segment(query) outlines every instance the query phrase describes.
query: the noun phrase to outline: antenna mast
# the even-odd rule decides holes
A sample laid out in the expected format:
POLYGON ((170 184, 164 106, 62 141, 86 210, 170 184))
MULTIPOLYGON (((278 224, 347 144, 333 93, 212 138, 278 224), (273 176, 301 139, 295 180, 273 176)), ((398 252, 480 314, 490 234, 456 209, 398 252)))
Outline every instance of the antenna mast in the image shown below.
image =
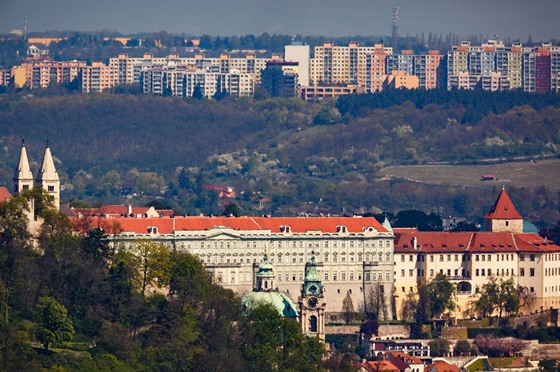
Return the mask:
POLYGON ((393 7, 392 10, 392 43, 393 53, 396 53, 396 51, 398 43, 398 19, 399 7, 393 7))
POLYGON ((24 17, 24 22, 23 35, 23 39, 26 40, 27 40, 27 18, 29 17, 25 16, 24 17))

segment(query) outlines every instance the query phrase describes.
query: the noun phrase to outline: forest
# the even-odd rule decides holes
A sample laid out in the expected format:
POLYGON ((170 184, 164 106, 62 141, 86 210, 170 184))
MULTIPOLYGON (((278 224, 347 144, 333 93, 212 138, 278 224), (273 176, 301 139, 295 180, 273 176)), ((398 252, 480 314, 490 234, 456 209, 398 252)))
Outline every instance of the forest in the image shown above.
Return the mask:
MULTIPOLYGON (((414 209, 454 216, 465 216, 475 223, 489 210, 499 191, 499 185, 468 187, 445 185, 428 185, 400 180, 386 180, 377 172, 385 166, 419 164, 474 164, 492 159, 503 161, 521 158, 527 160, 558 156, 560 139, 560 96, 552 94, 422 91, 385 91, 381 93, 343 97, 338 101, 308 103, 295 99, 256 99, 227 97, 221 100, 207 99, 199 100, 112 93, 96 95, 82 95, 69 92, 62 86, 43 90, 23 91, 0 95, 0 185, 11 186, 14 168, 18 160, 22 138, 26 143, 33 170, 37 171, 45 145, 49 141, 62 182, 62 200, 75 206, 92 205, 104 203, 148 205, 175 209, 180 214, 218 214, 223 212, 217 192, 204 187, 208 185, 231 186, 238 196, 227 201, 237 204, 242 214, 265 214, 284 215, 309 214, 396 213, 401 210, 414 209), (132 190, 129 201, 120 193, 124 189, 132 190)), ((532 187, 508 184, 508 191, 524 216, 541 227, 557 225, 560 192, 551 186, 532 187)))

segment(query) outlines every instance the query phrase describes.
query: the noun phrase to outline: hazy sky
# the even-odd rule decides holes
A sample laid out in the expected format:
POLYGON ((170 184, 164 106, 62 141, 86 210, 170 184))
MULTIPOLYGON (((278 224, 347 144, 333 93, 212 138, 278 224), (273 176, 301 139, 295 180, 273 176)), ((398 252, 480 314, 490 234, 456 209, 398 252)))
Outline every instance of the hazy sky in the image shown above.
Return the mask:
POLYGON ((184 33, 192 35, 208 34, 221 36, 269 33, 334 36, 369 35, 391 35, 391 8, 399 6, 399 35, 434 32, 446 34, 452 32, 460 35, 509 36, 523 40, 530 34, 534 40, 560 39, 560 0, 227 0, 0 0, 0 32, 5 33, 15 28, 22 28, 24 16, 28 16, 28 32, 52 30, 78 30, 82 31, 115 30, 123 33, 146 32, 165 30, 172 33, 184 33))

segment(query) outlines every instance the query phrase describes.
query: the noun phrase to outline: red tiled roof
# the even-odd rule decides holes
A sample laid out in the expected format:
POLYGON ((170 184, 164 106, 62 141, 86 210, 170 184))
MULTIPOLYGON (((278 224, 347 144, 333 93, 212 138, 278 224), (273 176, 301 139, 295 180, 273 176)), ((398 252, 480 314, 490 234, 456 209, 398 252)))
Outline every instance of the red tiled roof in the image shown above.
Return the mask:
POLYGON ((425 371, 450 372, 459 372, 459 368, 456 365, 448 363, 444 361, 438 360, 431 364, 427 366, 426 365, 425 371))
MULTIPOLYGON (((103 214, 116 215, 124 215, 128 214, 129 207, 124 205, 104 205, 99 208, 99 212, 103 214)), ((133 215, 145 214, 151 207, 130 207, 133 215)))
POLYGON ((515 234, 514 237, 518 250, 522 252, 550 252, 559 251, 560 247, 556 245, 551 241, 545 239, 536 234, 532 233, 521 233, 519 234, 515 234))
POLYGON ((369 371, 384 372, 382 371, 395 372, 399 372, 400 370, 394 364, 389 361, 384 360, 382 361, 368 361, 364 363, 361 363, 354 365, 359 368, 363 368, 369 371))
POLYGON ((392 351, 386 353, 388 359, 395 358, 397 358, 403 360, 407 363, 412 364, 423 364, 423 361, 417 357, 416 356, 412 356, 401 351, 392 351))
POLYGON ((280 226, 290 226, 291 233, 304 233, 310 231, 320 231, 324 233, 337 233, 337 226, 346 226, 348 233, 360 233, 370 227, 380 232, 388 232, 375 218, 333 217, 249 217, 206 217, 190 216, 188 217, 176 217, 171 219, 161 218, 143 218, 142 221, 130 221, 139 219, 121 218, 115 218, 121 225, 124 231, 143 233, 147 232, 147 226, 157 226, 160 234, 184 230, 188 231, 207 230, 217 226, 222 226, 238 230, 270 230, 275 233, 280 233, 280 226), (171 227, 168 227, 169 221, 173 221, 171 227))
POLYGON ((560 247, 534 233, 489 232, 430 232, 412 231, 401 229, 394 229, 395 238, 394 247, 395 253, 412 253, 416 252, 429 253, 460 252, 486 252, 490 253, 503 252, 515 252, 519 251, 534 252, 543 252, 560 251, 560 247), (414 249, 413 243, 416 238, 417 249, 414 249))
POLYGON ((467 249, 472 252, 516 252, 517 250, 514 239, 514 234, 510 232, 475 232, 473 236, 470 247, 467 249))
POLYGON ((523 218, 517 211, 507 192, 503 189, 497 199, 494 205, 488 214, 483 218, 488 219, 521 219, 523 218))
POLYGON ((404 253, 414 251, 413 243, 416 237, 416 250, 419 250, 423 252, 438 252, 442 251, 457 252, 466 250, 472 237, 470 232, 421 232, 408 229, 404 231, 400 229, 394 229, 395 239, 395 253, 404 253))
POLYGON ((6 187, 0 187, 0 202, 2 202, 6 200, 7 199, 11 198, 11 195, 9 191, 6 187))

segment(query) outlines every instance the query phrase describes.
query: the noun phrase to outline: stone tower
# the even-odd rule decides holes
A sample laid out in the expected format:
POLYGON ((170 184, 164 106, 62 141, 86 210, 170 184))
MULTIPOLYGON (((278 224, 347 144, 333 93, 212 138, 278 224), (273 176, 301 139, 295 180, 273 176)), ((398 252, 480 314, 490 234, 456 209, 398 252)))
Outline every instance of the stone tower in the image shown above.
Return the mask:
POLYGON ((490 211, 484 218, 484 231, 493 232, 502 232, 523 233, 523 217, 519 214, 504 187, 498 197, 498 198, 490 211))
POLYGON ((301 328, 303 334, 313 337, 317 337, 323 341, 325 340, 325 329, 324 331, 326 302, 324 300, 324 289, 321 280, 317 271, 317 264, 313 255, 310 262, 306 263, 305 272, 305 278, 302 286, 301 299, 299 303, 301 328))
POLYGON ((48 194, 52 196, 54 200, 54 205, 56 209, 60 209, 60 180, 54 164, 54 161, 48 143, 44 155, 42 165, 38 173, 36 181, 37 183, 42 185, 44 189, 48 194))

